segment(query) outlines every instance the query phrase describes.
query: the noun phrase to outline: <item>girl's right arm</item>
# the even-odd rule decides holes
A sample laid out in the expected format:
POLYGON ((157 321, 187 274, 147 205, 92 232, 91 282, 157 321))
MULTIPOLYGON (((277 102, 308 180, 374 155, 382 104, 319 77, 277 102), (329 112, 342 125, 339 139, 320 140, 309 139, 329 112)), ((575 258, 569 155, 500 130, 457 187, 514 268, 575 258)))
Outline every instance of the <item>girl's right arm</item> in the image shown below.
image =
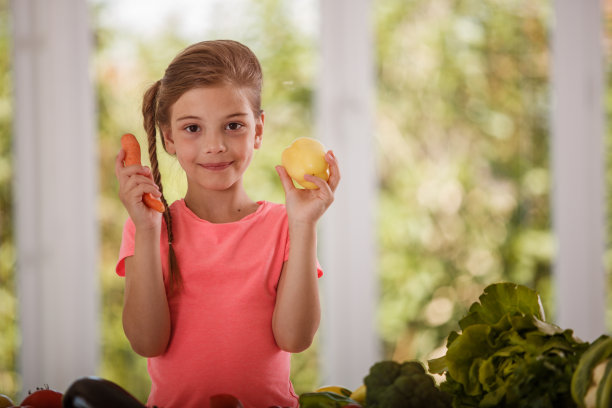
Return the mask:
POLYGON ((123 316, 124 331, 134 351, 144 357, 152 357, 162 354, 168 345, 171 330, 169 309, 163 279, 159 246, 161 230, 161 214, 148 208, 142 201, 142 195, 148 192, 159 198, 160 194, 153 181, 149 169, 138 165, 123 167, 125 152, 121 150, 116 159, 115 170, 119 184, 119 196, 135 225, 134 255, 125 259, 125 286, 123 316))

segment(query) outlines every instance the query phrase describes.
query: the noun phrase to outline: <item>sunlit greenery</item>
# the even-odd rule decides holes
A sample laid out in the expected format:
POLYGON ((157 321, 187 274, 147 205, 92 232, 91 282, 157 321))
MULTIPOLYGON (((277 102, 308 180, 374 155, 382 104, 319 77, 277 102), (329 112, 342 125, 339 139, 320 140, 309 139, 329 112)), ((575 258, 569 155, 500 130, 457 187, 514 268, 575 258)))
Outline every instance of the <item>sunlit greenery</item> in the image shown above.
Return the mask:
MULTIPOLYGON (((378 314, 378 328, 386 359, 424 359, 444 344, 446 335, 487 284, 505 279, 540 290, 548 317, 554 321, 554 294, 551 287, 551 264, 554 254, 550 215, 549 123, 549 34, 551 21, 551 3, 526 0, 491 1, 465 0, 380 0, 372 3, 375 33, 377 86, 375 141, 379 180, 378 240, 381 299, 378 314)), ((145 88, 163 75, 165 67, 177 51, 195 40, 182 37, 171 22, 153 38, 136 38, 97 23, 95 66, 98 115, 99 174, 100 270, 103 311, 101 325, 103 353, 100 375, 117 382, 144 401, 150 389, 145 360, 132 352, 121 328, 123 280, 114 274, 122 227, 127 215, 117 197, 114 163, 121 133, 132 132, 144 139, 140 102, 145 88)), ((248 44, 260 58, 265 73, 263 103, 266 116, 264 143, 247 174, 245 183, 252 198, 283 202, 283 193, 274 169, 282 150, 294 137, 314 134, 313 99, 318 49, 315 34, 300 30, 287 0, 245 0, 242 24, 226 26, 221 19, 202 38, 232 38, 248 44)), ((9 50, 8 0, 0 0, 0 328, 0 392, 15 396, 19 386, 16 371, 17 339, 11 185, 11 94, 9 50)), ((319 385, 317 344, 306 352, 293 357, 292 377, 298 394, 319 385)), ((176 160, 164 155, 161 165, 165 193, 170 202, 182 196, 185 184, 176 160)), ((612 166, 608 165, 608 185, 612 180, 612 166)), ((106 6, 98 0, 96 15, 106 6)))
POLYGON ((15 295, 15 249, 13 229, 12 180, 11 129, 12 125, 11 80, 8 56, 10 52, 10 43, 8 17, 8 0, 0 0, 0 333, 0 392, 9 395, 15 395, 18 387, 18 377, 15 369, 17 358, 18 336, 16 323, 17 319, 17 304, 15 295))
POLYGON ((446 0, 438 2, 389 0, 377 3, 378 128, 380 175, 380 265, 382 292, 379 323, 389 356, 400 359, 425 357, 438 346, 443 346, 445 336, 486 284, 501 280, 509 280, 536 288, 542 292, 548 311, 553 312, 549 287, 552 251, 549 211, 548 118, 548 43, 549 3, 527 1, 491 2, 446 0))

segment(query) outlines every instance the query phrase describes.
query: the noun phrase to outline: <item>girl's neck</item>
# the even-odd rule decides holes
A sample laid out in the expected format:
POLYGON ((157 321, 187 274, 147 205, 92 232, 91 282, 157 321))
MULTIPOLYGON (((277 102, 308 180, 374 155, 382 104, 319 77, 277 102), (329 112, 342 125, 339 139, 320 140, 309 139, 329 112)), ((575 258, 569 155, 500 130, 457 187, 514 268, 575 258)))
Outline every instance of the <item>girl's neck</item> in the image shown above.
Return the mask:
POLYGON ((200 218, 213 223, 222 223, 235 222, 256 211, 258 207, 258 203, 252 200, 243 190, 239 192, 225 191, 207 191, 196 194, 192 193, 188 190, 185 199, 186 206, 196 215, 200 218))

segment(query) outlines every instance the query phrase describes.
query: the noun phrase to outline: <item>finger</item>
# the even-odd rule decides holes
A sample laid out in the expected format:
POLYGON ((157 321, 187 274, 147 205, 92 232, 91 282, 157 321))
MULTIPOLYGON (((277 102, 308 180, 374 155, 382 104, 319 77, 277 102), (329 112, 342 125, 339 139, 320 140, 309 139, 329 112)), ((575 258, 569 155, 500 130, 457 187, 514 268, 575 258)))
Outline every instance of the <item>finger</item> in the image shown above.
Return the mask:
POLYGON ((146 185, 151 186, 156 189, 160 189, 159 188, 155 182, 149 177, 145 175, 140 174, 136 174, 128 178, 128 180, 126 183, 126 188, 128 189, 132 189, 140 185, 146 185))
POLYGON ((158 197, 162 195, 158 187, 155 183, 145 176, 137 175, 128 178, 124 183, 120 183, 120 187, 119 191, 120 197, 130 197, 129 202, 139 201, 134 199, 146 192, 158 197))
POLYGON ((127 195, 131 197, 136 197, 140 198, 143 194, 148 193, 154 195, 159 195, 159 191, 154 185, 148 184, 139 184, 130 189, 127 195))
POLYGON ((339 183, 341 176, 339 167, 338 162, 332 150, 330 150, 325 154, 325 159, 328 163, 330 167, 330 177, 329 175, 328 183, 332 191, 335 191, 339 183))
POLYGON ((149 167, 145 166, 143 167, 144 171, 143 175, 147 176, 148 178, 154 182, 154 176, 152 171, 149 167))
POLYGON ((333 193, 329 184, 324 180, 316 176, 314 176, 310 174, 305 174, 304 176, 304 180, 311 182, 317 186, 319 190, 320 190, 328 195, 333 195, 333 193))
POLYGON ((148 193, 156 197, 161 197, 161 193, 158 188, 155 184, 142 184, 138 187, 142 190, 142 194, 148 193))
POLYGON ((283 166, 278 165, 275 168, 278 174, 281 181, 281 183, 286 194, 291 191, 295 189, 295 187, 290 176, 288 174, 286 170, 283 166))
POLYGON ((122 174, 129 177, 142 175, 148 178, 152 178, 152 173, 149 167, 140 165, 134 165, 126 167, 125 167, 121 170, 121 174, 122 174))
POLYGON ((154 197, 157 198, 161 197, 161 194, 158 189, 154 186, 147 184, 140 184, 129 190, 125 196, 128 202, 137 205, 146 205, 144 202, 144 197, 147 193, 154 197))

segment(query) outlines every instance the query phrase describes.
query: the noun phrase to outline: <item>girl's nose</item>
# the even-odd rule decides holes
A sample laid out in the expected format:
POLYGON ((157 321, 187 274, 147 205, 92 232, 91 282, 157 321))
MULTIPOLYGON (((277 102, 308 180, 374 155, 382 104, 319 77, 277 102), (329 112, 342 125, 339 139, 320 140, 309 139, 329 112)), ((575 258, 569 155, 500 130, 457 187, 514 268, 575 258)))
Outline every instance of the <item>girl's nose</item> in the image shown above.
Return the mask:
POLYGON ((206 153, 210 153, 212 154, 226 152, 226 147, 224 142, 224 138, 220 135, 216 133, 208 135, 204 138, 204 149, 206 153))

